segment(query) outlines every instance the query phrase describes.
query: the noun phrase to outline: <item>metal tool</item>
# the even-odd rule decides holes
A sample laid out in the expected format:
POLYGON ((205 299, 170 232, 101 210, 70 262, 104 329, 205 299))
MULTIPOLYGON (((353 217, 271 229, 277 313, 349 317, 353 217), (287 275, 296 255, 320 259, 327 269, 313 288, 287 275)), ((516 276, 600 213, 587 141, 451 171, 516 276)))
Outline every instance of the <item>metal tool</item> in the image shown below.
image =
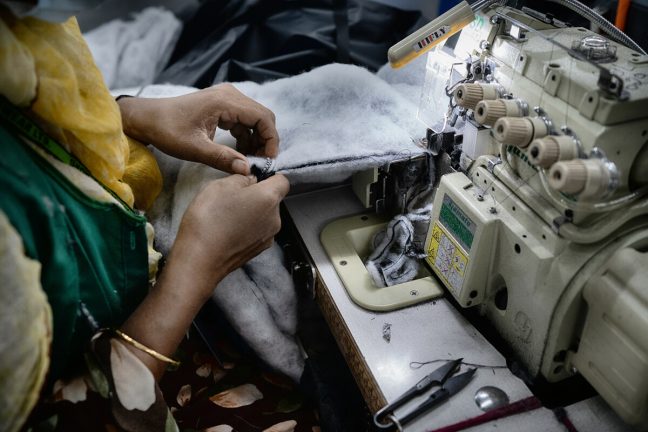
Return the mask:
POLYGON ((492 386, 485 386, 478 389, 474 397, 475 402, 481 411, 487 412, 509 404, 509 399, 507 394, 499 388, 492 386))
POLYGON ((463 359, 456 359, 445 364, 426 376, 391 403, 387 405, 375 414, 373 420, 375 425, 382 430, 386 430, 396 426, 400 429, 404 425, 408 423, 421 414, 443 402, 458 392, 468 384, 477 369, 470 369, 469 371, 453 376, 458 370, 463 359), (436 386, 441 387, 420 404, 402 417, 398 418, 394 415, 394 411, 413 398, 422 394, 431 388, 436 386), (389 423, 383 423, 383 419, 389 419, 389 423))

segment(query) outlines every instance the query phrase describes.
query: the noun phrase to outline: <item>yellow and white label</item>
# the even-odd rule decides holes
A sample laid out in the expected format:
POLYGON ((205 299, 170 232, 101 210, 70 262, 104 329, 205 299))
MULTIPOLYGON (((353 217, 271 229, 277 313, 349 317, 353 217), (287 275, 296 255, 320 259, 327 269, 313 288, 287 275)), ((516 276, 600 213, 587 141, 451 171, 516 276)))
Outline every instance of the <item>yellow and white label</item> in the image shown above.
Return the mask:
POLYGON ((447 231, 436 220, 428 248, 428 256, 427 260, 437 274, 456 297, 458 297, 462 288, 466 269, 470 260, 467 255, 447 231))

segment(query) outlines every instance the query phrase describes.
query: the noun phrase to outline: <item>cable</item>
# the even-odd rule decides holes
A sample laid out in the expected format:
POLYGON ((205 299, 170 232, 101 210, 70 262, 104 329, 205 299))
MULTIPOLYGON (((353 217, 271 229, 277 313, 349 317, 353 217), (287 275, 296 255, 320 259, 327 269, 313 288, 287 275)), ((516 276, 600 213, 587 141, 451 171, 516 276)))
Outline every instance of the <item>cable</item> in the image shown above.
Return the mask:
POLYGON ((644 186, 626 195, 606 201, 595 201, 593 202, 568 200, 566 197, 555 190, 549 185, 545 171, 543 169, 540 173, 540 177, 545 193, 556 203, 574 211, 582 211, 598 213, 615 210, 632 202, 648 194, 648 186, 644 186))
POLYGON ((625 26, 626 24, 628 11, 632 0, 619 0, 615 18, 615 26, 621 30, 621 31, 625 31, 625 26))
POLYGON ((611 235, 618 229, 628 222, 640 216, 645 215, 648 208, 648 201, 643 201, 634 205, 629 208, 618 209, 615 214, 605 217, 586 227, 581 227, 577 226, 572 223, 565 223, 558 228, 558 234, 570 241, 581 244, 590 244, 595 243, 611 235))
MULTIPOLYGON (((552 200, 557 207, 564 206, 575 211, 594 212, 592 213, 613 212, 608 217, 602 218, 592 224, 582 227, 567 222, 558 227, 558 234, 568 240, 581 244, 590 244, 601 240, 615 231, 627 222, 647 213, 648 207, 648 201, 637 202, 629 208, 625 206, 648 194, 648 186, 643 187, 631 193, 615 199, 603 202, 576 202, 567 200, 564 196, 551 188, 548 184, 545 171, 538 171, 544 190, 548 198, 552 200)), ((525 179, 520 178, 513 170, 506 157, 506 146, 501 144, 501 164, 497 165, 493 171, 494 175, 515 193, 521 186, 514 183, 517 179, 521 182, 526 183, 525 179)), ((558 211, 552 207, 547 209, 534 196, 527 196, 524 201, 538 212, 539 216, 547 223, 551 225, 559 213, 551 214, 558 211)), ((477 163, 486 167, 488 159, 483 157, 477 158, 477 163)))
POLYGON ((646 51, 634 41, 610 22, 598 13, 582 3, 576 0, 548 0, 548 1, 559 4, 566 7, 599 26, 602 30, 614 40, 635 50, 646 56, 646 51))
MULTIPOLYGON (((595 201, 593 202, 569 200, 563 195, 552 188, 549 184, 547 178, 546 171, 538 169, 538 173, 545 193, 559 208, 561 206, 576 211, 590 212, 597 213, 607 212, 618 209, 637 200, 638 199, 648 195, 648 185, 640 187, 634 191, 622 196, 606 201, 595 201)), ((500 158, 503 167, 508 169, 514 175, 513 170, 506 157, 506 145, 500 142, 500 158)))

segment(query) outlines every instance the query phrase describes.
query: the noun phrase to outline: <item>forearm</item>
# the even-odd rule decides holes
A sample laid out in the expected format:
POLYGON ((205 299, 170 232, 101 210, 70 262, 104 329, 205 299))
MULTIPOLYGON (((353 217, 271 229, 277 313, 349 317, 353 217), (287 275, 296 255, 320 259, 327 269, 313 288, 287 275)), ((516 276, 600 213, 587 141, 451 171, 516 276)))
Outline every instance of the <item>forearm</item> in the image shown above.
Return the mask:
MULTIPOLYGON (((201 265, 191 258, 181 243, 175 245, 170 255, 165 268, 158 282, 140 305, 122 326, 121 330, 126 334, 155 351, 168 357, 172 357, 176 349, 196 315, 208 297, 207 293, 212 291, 220 277, 201 270, 201 265)), ((162 376, 166 368, 166 364, 129 345, 131 350, 153 373, 157 380, 162 376)))
MULTIPOLYGON (((121 328, 124 333, 161 354, 170 357, 174 352, 193 319, 220 281, 228 274, 248 261, 270 245, 274 236, 280 229, 279 204, 290 188, 286 178, 278 174, 258 184, 254 178, 236 175, 208 183, 196 196, 185 213, 174 244, 159 282, 121 328)), ((144 362, 158 379, 163 373, 165 368, 164 363, 133 347, 128 347, 144 362)))

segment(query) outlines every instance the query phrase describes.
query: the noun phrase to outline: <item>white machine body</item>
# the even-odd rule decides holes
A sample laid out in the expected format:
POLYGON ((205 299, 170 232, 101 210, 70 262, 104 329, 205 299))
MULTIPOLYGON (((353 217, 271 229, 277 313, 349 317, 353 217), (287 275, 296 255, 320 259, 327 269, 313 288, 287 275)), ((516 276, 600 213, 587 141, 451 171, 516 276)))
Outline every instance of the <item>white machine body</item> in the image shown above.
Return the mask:
MULTIPOLYGON (((472 25, 464 29, 455 46, 453 61, 471 65, 460 76, 448 77, 430 73, 427 80, 446 80, 445 88, 454 90, 449 111, 438 115, 453 118, 455 133, 463 136, 460 170, 442 176, 434 199, 433 214, 426 241, 427 262, 461 307, 476 307, 484 315, 532 375, 555 383, 579 372, 626 422, 640 429, 648 429, 648 194, 648 57, 606 40, 584 28, 560 27, 507 7, 494 6, 478 14, 472 25), (581 46, 606 46, 593 55, 581 46), (479 103, 473 95, 489 95, 479 103)), ((449 53, 430 52, 427 67, 438 72, 436 62, 449 53)), ((429 81, 425 88, 440 88, 429 81)))

